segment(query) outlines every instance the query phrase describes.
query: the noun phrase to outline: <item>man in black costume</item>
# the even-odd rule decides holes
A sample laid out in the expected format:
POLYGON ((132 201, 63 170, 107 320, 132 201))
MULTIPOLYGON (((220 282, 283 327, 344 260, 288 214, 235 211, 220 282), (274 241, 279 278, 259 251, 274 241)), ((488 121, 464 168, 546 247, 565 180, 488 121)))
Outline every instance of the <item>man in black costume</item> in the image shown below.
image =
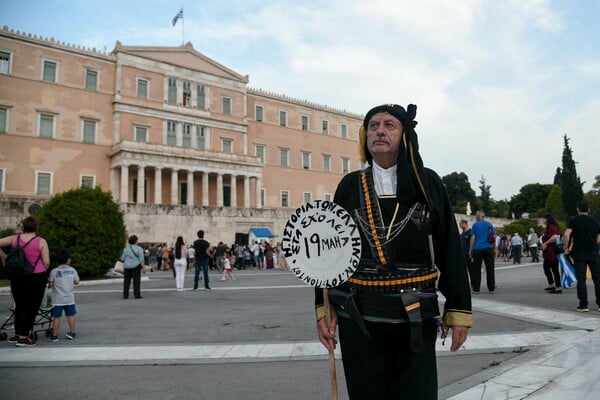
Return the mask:
POLYGON ((441 179, 435 172, 424 167, 419 153, 415 125, 416 106, 411 104, 406 110, 397 104, 373 107, 366 115, 359 133, 359 150, 361 161, 369 164, 366 168, 346 175, 339 183, 333 200, 351 213, 360 229, 362 244, 361 262, 354 274, 344 285, 328 290, 333 315, 330 328, 326 325, 323 291, 316 288, 315 307, 319 340, 329 349, 331 338, 335 348, 335 332, 338 325, 343 362, 348 392, 351 399, 437 399, 437 378, 435 342, 439 328, 444 336, 449 328, 452 336, 451 352, 462 346, 472 325, 471 300, 466 267, 455 219, 441 179), (446 299, 443 314, 439 313, 435 282, 446 299))

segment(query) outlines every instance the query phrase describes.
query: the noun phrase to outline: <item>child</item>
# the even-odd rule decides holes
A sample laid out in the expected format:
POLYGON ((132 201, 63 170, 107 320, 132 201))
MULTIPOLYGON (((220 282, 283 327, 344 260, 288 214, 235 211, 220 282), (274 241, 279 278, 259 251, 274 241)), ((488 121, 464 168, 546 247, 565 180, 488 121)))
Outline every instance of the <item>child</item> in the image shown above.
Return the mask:
POLYGON ((48 286, 52 288, 52 301, 53 333, 48 338, 50 341, 55 342, 59 341, 59 337, 60 319, 64 310, 69 326, 69 330, 65 335, 68 339, 72 340, 76 337, 75 328, 75 316, 76 312, 74 292, 74 285, 78 285, 80 282, 77 271, 69 265, 71 261, 69 250, 58 250, 57 259, 59 266, 51 271, 48 280, 48 286))
POLYGON ((223 258, 223 271, 221 279, 221 281, 225 281, 226 279, 226 275, 230 277, 232 279, 230 280, 235 280, 232 273, 231 260, 231 255, 227 252, 226 252, 223 258))

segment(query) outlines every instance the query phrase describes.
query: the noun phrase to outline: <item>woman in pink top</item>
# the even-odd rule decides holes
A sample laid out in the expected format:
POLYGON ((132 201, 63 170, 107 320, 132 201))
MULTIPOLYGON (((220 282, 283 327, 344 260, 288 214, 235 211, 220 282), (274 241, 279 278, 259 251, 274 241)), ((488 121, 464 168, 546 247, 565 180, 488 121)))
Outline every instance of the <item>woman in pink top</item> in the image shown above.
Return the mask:
POLYGON ((46 271, 50 262, 48 246, 44 239, 36 235, 38 224, 36 219, 30 216, 23 220, 23 233, 19 235, 13 235, 0 239, 0 247, 10 245, 15 247, 18 239, 19 247, 26 246, 24 250, 26 257, 34 267, 34 273, 27 277, 11 281, 11 290, 15 304, 15 334, 9 338, 9 343, 15 343, 17 347, 27 347, 36 345, 31 333, 44 294, 47 281, 47 275, 46 271))

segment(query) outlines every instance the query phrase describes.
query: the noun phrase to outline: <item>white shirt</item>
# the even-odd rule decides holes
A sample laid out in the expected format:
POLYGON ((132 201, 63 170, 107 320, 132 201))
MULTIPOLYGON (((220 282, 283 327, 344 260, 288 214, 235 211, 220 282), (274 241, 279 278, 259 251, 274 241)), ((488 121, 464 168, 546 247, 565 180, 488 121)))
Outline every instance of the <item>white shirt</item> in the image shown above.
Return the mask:
POLYGON ((385 195, 395 195, 397 187, 397 165, 394 165, 388 169, 384 169, 373 162, 372 166, 373 168, 373 177, 375 188, 376 193, 380 196, 385 195))

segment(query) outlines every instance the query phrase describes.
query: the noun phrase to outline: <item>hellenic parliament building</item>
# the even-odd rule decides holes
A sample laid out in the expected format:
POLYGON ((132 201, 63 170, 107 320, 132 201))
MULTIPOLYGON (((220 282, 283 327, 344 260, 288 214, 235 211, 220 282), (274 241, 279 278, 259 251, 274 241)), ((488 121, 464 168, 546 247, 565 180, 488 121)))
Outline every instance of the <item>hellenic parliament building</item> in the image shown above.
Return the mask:
POLYGON ((108 53, 4 28, 0 29, 0 228, 13 226, 55 194, 82 186, 98 186, 111 193, 123 212, 128 233, 139 235, 142 242, 171 242, 181 234, 187 242, 194 239, 196 230, 204 229, 209 241, 231 243, 254 228, 266 228, 272 232, 276 243, 291 212, 306 201, 332 198, 338 181, 348 172, 360 168, 357 153, 357 138, 361 115, 250 87, 250 79, 205 56, 189 43, 178 47, 130 46, 117 42, 113 51, 108 53))

